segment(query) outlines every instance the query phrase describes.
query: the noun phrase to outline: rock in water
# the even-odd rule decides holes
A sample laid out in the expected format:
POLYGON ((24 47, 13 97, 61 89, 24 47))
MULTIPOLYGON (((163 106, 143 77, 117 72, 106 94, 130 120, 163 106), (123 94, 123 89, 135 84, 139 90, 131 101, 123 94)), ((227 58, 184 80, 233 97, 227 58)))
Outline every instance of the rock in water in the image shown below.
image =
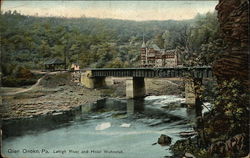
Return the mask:
POLYGON ((154 143, 151 145, 156 145, 158 143, 154 143))
POLYGON ((170 145, 171 143, 171 137, 167 136, 168 135, 161 134, 160 138, 158 138, 158 144, 163 145, 170 145))
POLYGON ((104 130, 110 127, 111 127, 111 123, 109 122, 104 122, 106 123, 102 123, 96 126, 95 130, 104 130))

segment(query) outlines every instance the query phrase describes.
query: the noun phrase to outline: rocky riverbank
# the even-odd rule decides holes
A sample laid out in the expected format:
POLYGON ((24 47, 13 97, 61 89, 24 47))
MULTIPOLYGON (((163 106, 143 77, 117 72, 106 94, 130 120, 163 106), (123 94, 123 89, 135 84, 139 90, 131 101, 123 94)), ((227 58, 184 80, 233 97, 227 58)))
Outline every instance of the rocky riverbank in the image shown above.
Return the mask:
POLYGON ((7 93, 3 92, 2 101, 3 105, 2 105, 0 110, 1 118, 5 119, 31 117, 39 115, 44 115, 48 113, 63 111, 66 111, 83 104, 93 102, 101 98, 100 91, 87 89, 76 84, 70 81, 71 77, 70 73, 61 72, 63 73, 58 73, 50 75, 46 75, 42 81, 35 87, 28 91, 22 93, 18 93, 11 95, 4 95, 7 93))
POLYGON ((232 136, 225 132, 223 133, 219 133, 228 127, 219 125, 226 119, 220 118, 212 113, 208 113, 203 118, 204 122, 204 126, 203 131, 195 129, 198 131, 198 135, 186 138, 186 139, 179 140, 174 144, 170 148, 173 154, 167 158, 219 158, 223 157, 234 158, 250 158, 249 149, 249 137, 244 133, 235 134, 232 136), (217 131, 216 133, 211 131, 211 126, 211 122, 214 122, 214 124, 218 125, 217 131))
MULTIPOLYGON (((67 111, 75 107, 85 104, 94 102, 104 97, 114 97, 123 98, 126 96, 125 91, 125 78, 106 78, 107 87, 100 89, 88 89, 82 86, 78 83, 72 82, 71 74, 67 72, 59 72, 55 73, 45 74, 40 81, 35 84, 35 86, 20 88, 1 88, 2 93, 2 105, 0 109, 0 114, 3 119, 19 118, 23 118, 36 116, 59 112, 67 111)), ((177 94, 181 95, 182 84, 182 80, 178 79, 173 79, 169 80, 165 79, 146 79, 146 95, 162 95, 177 94)))

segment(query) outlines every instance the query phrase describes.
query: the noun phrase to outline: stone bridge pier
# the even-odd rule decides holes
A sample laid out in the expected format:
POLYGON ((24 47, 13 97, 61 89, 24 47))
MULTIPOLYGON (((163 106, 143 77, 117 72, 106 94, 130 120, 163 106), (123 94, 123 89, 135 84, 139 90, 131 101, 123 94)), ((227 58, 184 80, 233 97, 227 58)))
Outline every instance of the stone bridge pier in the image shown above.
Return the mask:
POLYGON ((106 86, 105 77, 93 77, 91 69, 90 71, 86 71, 86 72, 81 74, 81 84, 88 88, 92 88, 91 89, 95 88, 99 88, 104 87, 106 86))
POLYGON ((196 105, 200 100, 199 96, 200 94, 200 88, 202 83, 202 79, 200 78, 186 78, 185 80, 184 78, 185 86, 185 94, 186 104, 190 107, 192 107, 196 105))
POLYGON ((185 92, 186 104, 191 107, 197 104, 198 101, 200 101, 199 94, 200 93, 199 89, 201 85, 203 77, 208 77, 212 76, 210 68, 200 68, 194 69, 197 71, 192 71, 186 68, 179 68, 173 69, 167 68, 162 70, 166 71, 163 76, 153 69, 100 69, 88 70, 84 73, 81 74, 81 82, 85 87, 90 88, 99 88, 107 86, 105 82, 105 77, 111 76, 116 77, 126 77, 126 96, 128 99, 144 97, 145 95, 145 83, 144 78, 146 77, 151 78, 155 77, 168 78, 175 77, 184 78, 185 86, 185 92), (190 78, 186 78, 185 73, 187 72, 192 74, 190 78))
POLYGON ((145 84, 144 77, 131 77, 127 79, 126 80, 126 97, 129 98, 135 98, 144 97, 145 95, 145 84))
MULTIPOLYGON (((145 95, 145 84, 144 77, 128 77, 126 80, 126 98, 130 99, 134 98, 138 98, 146 96, 145 95)), ((91 71, 87 71, 81 75, 81 84, 85 86, 87 88, 92 88, 90 89, 97 88, 101 88, 106 86, 105 77, 93 77, 93 76, 91 71)))

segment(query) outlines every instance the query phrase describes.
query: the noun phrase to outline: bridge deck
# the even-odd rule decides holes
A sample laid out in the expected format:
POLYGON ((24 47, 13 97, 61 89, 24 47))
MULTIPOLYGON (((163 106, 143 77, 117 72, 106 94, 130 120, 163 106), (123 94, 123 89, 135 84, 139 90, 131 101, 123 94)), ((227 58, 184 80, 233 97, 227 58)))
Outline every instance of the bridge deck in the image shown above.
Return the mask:
POLYGON ((205 67, 182 67, 162 68, 105 68, 87 69, 92 71, 92 77, 106 77, 110 76, 117 77, 144 77, 151 78, 155 77, 164 78, 183 77, 187 77, 188 76, 198 78, 206 78, 213 77, 212 71, 211 67, 207 66, 203 66, 205 67))

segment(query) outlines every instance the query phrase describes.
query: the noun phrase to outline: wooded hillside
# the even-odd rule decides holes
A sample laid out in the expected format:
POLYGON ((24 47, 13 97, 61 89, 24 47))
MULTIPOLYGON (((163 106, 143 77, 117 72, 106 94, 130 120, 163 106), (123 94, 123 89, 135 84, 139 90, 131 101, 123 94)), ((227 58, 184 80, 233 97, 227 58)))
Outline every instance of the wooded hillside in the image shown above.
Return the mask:
MULTIPOLYGON (((144 31, 145 41, 152 41, 162 48, 169 49, 174 49, 177 47, 188 50, 188 52, 201 52, 201 45, 207 44, 217 38, 217 25, 216 14, 212 13, 205 15, 198 15, 194 20, 176 21, 171 20, 165 21, 146 21, 142 22, 108 19, 82 18, 37 17, 24 16, 16 12, 8 12, 2 13, 0 22, 1 26, 1 41, 2 61, 5 61, 3 67, 7 64, 15 64, 22 65, 28 68, 34 68, 38 69, 42 68, 42 64, 47 60, 54 57, 61 58, 63 61, 65 56, 68 65, 74 62, 79 63, 81 67, 121 67, 138 66, 137 62, 139 59, 139 53, 144 31)), ((203 49, 209 49, 204 47, 203 49)))

